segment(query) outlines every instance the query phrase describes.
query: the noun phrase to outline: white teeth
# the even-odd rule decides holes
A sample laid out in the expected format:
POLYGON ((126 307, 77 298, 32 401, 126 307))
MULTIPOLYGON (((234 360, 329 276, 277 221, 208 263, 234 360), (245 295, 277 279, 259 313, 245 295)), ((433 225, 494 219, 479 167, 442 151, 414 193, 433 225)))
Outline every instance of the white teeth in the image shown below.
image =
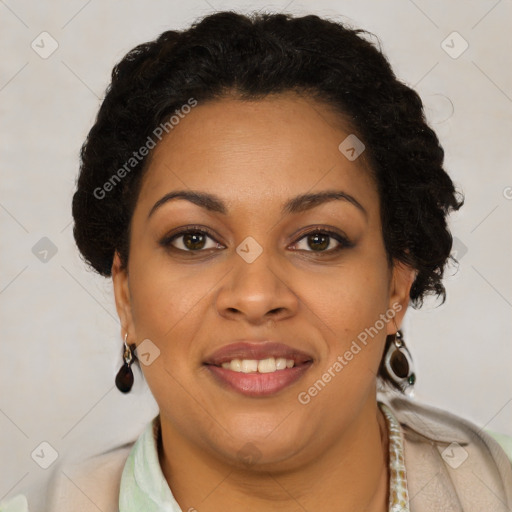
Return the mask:
POLYGON ((261 373, 268 373, 275 372, 276 370, 276 363, 275 359, 273 357, 262 360, 260 360, 258 364, 258 371, 261 373))
POLYGON ((247 373, 254 372, 258 371, 258 361, 256 360, 247 360, 243 359, 241 363, 241 370, 243 373, 247 373))
POLYGON ((290 359, 269 357, 271 358, 260 360, 234 359, 231 361, 222 363, 222 368, 231 370, 236 372, 251 373, 257 372, 262 373, 270 373, 294 367, 294 360, 290 359))
POLYGON ((242 361, 238 359, 233 359, 230 364, 230 368, 234 371, 241 372, 242 370, 242 361))
MULTIPOLYGON (((276 369, 278 370, 282 370, 286 368, 287 366, 287 360, 284 358, 279 358, 277 359, 276 360, 276 369)), ((290 360, 292 364, 293 367, 293 360, 290 360)))

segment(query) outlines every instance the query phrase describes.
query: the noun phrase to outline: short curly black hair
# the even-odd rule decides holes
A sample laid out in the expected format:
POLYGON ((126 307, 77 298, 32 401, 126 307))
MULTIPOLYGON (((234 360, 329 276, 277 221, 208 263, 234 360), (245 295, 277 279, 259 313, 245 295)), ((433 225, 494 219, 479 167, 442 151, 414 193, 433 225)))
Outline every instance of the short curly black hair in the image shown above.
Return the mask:
POLYGON ((461 208, 463 201, 443 167, 444 152, 435 133, 426 123, 421 99, 416 92, 397 79, 381 49, 369 40, 374 34, 313 15, 297 17, 287 14, 256 13, 244 15, 229 10, 205 16, 183 31, 166 31, 153 41, 136 46, 113 68, 111 81, 94 124, 81 150, 81 168, 73 200, 74 238, 85 261, 103 276, 110 276, 114 253, 118 251, 125 266, 128 260, 130 222, 148 157, 134 154, 154 137, 155 129, 193 99, 199 103, 225 97, 234 92, 240 99, 260 99, 270 94, 295 91, 324 103, 349 121, 351 127, 364 144, 379 193, 384 244, 389 261, 397 260, 412 266, 417 273, 410 291, 411 305, 420 308, 427 293, 446 297, 442 279, 453 241, 446 222, 447 213, 461 208))

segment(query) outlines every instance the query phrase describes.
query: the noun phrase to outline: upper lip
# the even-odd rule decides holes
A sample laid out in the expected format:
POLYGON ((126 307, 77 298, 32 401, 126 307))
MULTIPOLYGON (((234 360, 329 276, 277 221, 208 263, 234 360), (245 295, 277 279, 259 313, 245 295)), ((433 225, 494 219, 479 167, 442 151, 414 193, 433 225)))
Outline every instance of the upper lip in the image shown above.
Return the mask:
POLYGON ((271 357, 288 359, 294 361, 296 365, 314 360, 311 355, 301 350, 292 347, 283 343, 268 341, 255 341, 245 340, 235 342, 224 346, 216 350, 205 359, 205 364, 220 366, 223 362, 228 362, 235 359, 258 360, 266 359, 271 357))

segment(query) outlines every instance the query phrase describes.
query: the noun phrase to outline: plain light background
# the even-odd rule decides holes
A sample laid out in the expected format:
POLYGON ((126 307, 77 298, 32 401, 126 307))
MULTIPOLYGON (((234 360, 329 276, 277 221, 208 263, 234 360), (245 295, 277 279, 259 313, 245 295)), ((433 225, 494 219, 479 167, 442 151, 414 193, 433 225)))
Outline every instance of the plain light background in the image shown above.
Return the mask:
POLYGON ((136 438, 158 409, 137 369, 133 391, 125 397, 114 386, 114 377, 121 363, 120 327, 114 305, 111 282, 88 271, 80 259, 72 237, 71 201, 77 173, 79 149, 93 122, 114 66, 134 45, 153 39, 167 29, 183 29, 200 16, 226 9, 319 14, 376 33, 397 75, 421 94, 430 124, 436 131, 446 152, 446 169, 467 198, 464 208, 450 219, 461 267, 446 271, 447 302, 438 308, 430 301, 419 311, 409 310, 404 325, 405 338, 415 360, 417 376, 416 398, 470 419, 482 427, 512 435, 512 269, 512 178, 511 171, 512 67, 510 62, 512 5, 510 1, 432 1, 408 0, 237 2, 216 0, 178 1, 56 1, 0 0, 0 27, 3 55, 0 65, 1 138, 0 235, 0 500, 13 496, 34 482, 45 483, 51 469, 43 469, 32 459, 47 441, 60 457, 80 457, 136 438), (59 44, 55 52, 44 59, 52 44, 59 44))

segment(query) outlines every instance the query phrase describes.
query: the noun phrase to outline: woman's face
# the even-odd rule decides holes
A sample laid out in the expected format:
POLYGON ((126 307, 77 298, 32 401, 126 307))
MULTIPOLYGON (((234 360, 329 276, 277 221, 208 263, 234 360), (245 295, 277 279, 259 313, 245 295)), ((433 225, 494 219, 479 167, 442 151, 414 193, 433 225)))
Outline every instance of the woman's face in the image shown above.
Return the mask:
POLYGON ((232 463, 250 457, 262 464, 314 460, 375 405, 375 383, 386 335, 395 332, 392 316, 399 326, 406 308, 413 271, 402 266, 389 268, 383 242, 377 188, 359 156, 341 144, 350 134, 335 114, 314 101, 288 93, 255 102, 225 99, 198 105, 158 144, 151 157, 132 219, 128 270, 123 270, 116 254, 113 271, 117 308, 129 343, 145 342, 138 352, 144 374, 159 407, 164 435, 199 448, 210 455, 232 463), (181 195, 197 193, 191 201, 181 195))

